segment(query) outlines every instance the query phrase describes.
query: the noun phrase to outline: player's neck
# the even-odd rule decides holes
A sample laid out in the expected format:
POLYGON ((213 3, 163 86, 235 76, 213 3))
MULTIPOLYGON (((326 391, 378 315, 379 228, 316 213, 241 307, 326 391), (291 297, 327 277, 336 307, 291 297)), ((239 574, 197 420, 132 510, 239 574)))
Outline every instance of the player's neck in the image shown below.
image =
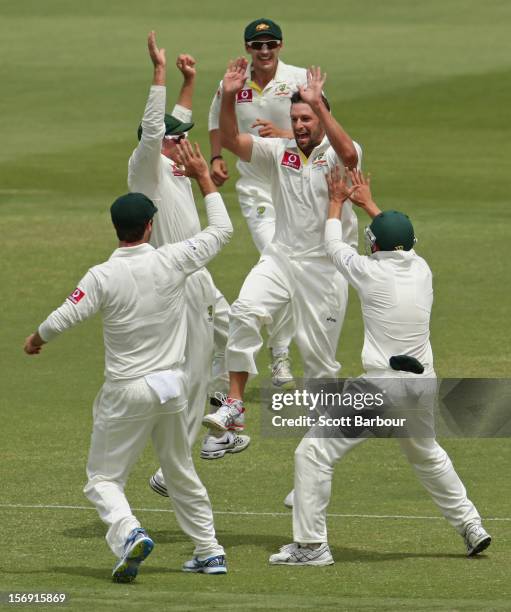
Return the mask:
POLYGON ((275 68, 271 73, 263 72, 259 72, 252 68, 251 75, 251 80, 256 84, 262 89, 263 89, 267 86, 269 82, 273 80, 276 74, 277 66, 275 68))
POLYGON ((133 247, 138 246, 142 244, 144 244, 148 242, 148 240, 144 239, 142 239, 142 240, 134 242, 119 241, 119 248, 133 247))

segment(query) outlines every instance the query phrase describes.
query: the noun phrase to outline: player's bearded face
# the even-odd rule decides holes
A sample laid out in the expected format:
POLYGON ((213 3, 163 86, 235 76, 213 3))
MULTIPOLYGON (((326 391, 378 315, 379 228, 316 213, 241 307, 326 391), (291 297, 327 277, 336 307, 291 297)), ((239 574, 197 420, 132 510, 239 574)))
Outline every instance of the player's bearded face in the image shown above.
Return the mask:
POLYGON ((290 115, 293 133, 298 146, 304 153, 309 154, 313 148, 320 144, 324 136, 324 132, 322 128, 318 117, 312 110, 308 104, 304 103, 296 103, 291 106, 291 111, 290 115))

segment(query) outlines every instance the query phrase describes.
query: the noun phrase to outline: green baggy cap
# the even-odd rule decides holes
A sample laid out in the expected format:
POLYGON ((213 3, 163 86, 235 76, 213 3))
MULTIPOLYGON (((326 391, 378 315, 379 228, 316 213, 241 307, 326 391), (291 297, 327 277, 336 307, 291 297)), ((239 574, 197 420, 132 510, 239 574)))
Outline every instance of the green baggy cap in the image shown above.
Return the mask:
POLYGON ((260 18, 247 25, 244 32, 244 38, 245 42, 252 40, 261 35, 269 35, 278 40, 282 40, 282 31, 278 24, 277 24, 271 20, 264 18, 260 18))
MULTIPOLYGON (((164 117, 165 125, 165 135, 173 135, 183 133, 188 131, 194 127, 194 122, 186 123, 182 122, 178 119, 170 114, 166 113, 164 117)), ((142 135, 142 124, 140 124, 137 133, 139 141, 142 135)))
POLYGON ((128 193, 117 198, 112 205, 110 209, 112 221, 115 227, 126 230, 134 229, 146 224, 154 215, 158 210, 151 200, 142 193, 128 193))

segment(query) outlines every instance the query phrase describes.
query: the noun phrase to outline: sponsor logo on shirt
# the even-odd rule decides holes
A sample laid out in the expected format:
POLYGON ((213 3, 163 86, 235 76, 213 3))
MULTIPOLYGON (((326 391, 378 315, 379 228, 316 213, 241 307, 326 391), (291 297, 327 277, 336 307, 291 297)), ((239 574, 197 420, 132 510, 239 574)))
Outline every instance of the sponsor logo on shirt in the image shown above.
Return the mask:
POLYGON ((300 158, 298 154, 291 151, 286 150, 283 156, 281 161, 281 165, 284 166, 299 170, 301 166, 301 162, 300 158))
POLYGON ((81 299, 85 296, 85 292, 83 292, 80 288, 76 288, 68 297, 67 299, 69 299, 75 305, 79 303, 81 299))
POLYGON ((213 305, 208 305, 207 311, 208 313, 208 322, 212 322, 213 320, 213 311, 214 313, 213 305))
POLYGON ((236 96, 236 102, 237 104, 244 103, 251 103, 252 101, 253 93, 252 89, 243 89, 237 93, 236 96))
POLYGON ((259 218, 263 216, 266 210, 266 207, 264 206, 258 206, 256 210, 256 216, 259 218))

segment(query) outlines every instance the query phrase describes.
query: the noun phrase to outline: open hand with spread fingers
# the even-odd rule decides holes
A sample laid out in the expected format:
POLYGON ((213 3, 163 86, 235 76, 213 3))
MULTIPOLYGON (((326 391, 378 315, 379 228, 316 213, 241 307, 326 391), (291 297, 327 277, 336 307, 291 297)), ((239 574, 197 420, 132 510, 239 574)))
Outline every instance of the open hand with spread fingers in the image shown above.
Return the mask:
POLYGON ((226 73, 223 78, 223 89, 224 93, 235 94, 243 88, 247 78, 246 71, 248 63, 245 57, 240 57, 235 60, 229 62, 226 73))
POLYGON ((301 97, 303 101, 313 107, 320 104, 322 97, 323 87, 326 80, 326 73, 322 74, 320 67, 311 66, 307 71, 307 87, 301 86, 298 88, 301 97))
POLYGON ((369 174, 366 178, 360 170, 355 169, 353 170, 348 170, 352 185, 352 189, 350 199, 353 203, 360 207, 372 218, 373 218, 382 212, 381 211, 373 199, 370 187, 371 180, 369 174))
POLYGON ((348 170, 353 187, 350 199, 355 204, 363 208, 367 207, 372 201, 372 196, 370 188, 370 176, 365 177, 361 170, 355 169, 353 170, 348 170))
POLYGON ((183 166, 186 176, 197 179, 207 175, 209 178, 209 170, 208 165, 201 152, 198 143, 194 143, 193 148, 191 143, 188 140, 184 139, 178 143, 178 155, 179 163, 183 166))
POLYGON ((329 206, 329 218, 339 218, 342 208, 343 203, 350 198, 354 187, 349 187, 347 182, 348 178, 348 170, 346 167, 344 177, 341 173, 339 166, 336 165, 325 177, 327 182, 330 208, 329 206))

